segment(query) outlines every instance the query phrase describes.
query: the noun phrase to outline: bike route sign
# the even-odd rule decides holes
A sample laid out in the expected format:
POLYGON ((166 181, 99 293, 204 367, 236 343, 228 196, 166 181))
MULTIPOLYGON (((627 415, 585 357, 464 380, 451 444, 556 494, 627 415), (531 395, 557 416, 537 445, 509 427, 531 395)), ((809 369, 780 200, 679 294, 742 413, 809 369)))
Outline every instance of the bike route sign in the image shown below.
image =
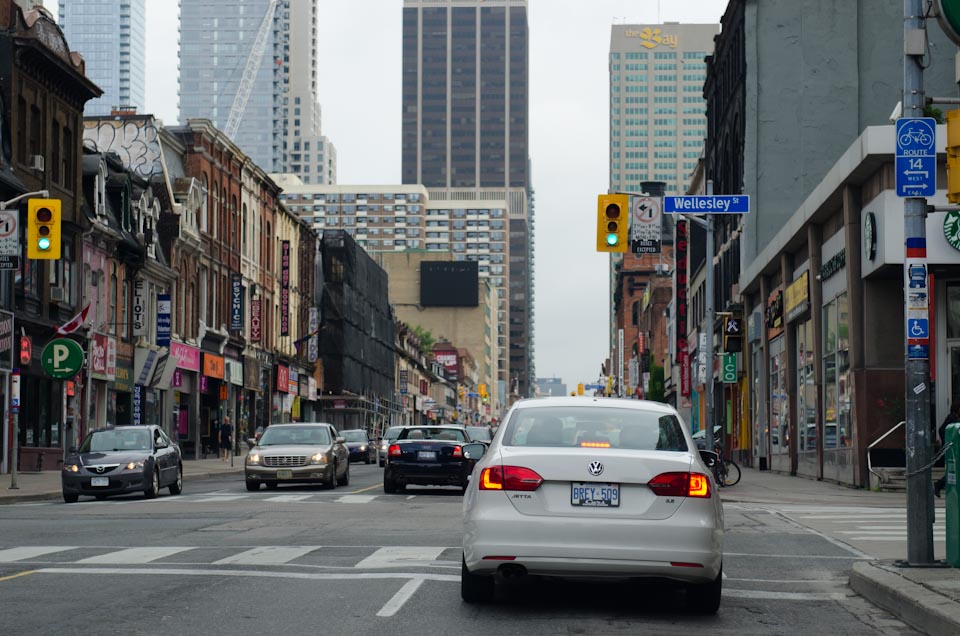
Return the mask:
POLYGON ((899 118, 896 124, 896 150, 895 167, 897 195, 901 197, 933 197, 936 191, 936 119, 927 117, 920 118, 899 118))

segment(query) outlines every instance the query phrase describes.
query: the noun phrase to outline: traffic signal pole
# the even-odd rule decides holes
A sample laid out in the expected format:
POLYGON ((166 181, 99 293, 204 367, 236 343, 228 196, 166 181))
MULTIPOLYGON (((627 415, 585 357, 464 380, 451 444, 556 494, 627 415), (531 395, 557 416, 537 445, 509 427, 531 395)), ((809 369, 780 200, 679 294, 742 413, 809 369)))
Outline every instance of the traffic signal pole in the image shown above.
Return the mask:
MULTIPOLYGON (((715 319, 714 266, 714 218, 713 214, 706 214, 706 227, 705 291, 706 295, 704 329, 706 336, 705 356, 706 360, 706 406, 704 414, 705 426, 705 441, 707 450, 713 451, 715 447, 714 430, 714 355, 713 342, 714 338, 713 329, 715 319)), ((706 196, 713 196, 713 180, 706 180, 706 196)))
MULTIPOLYGON (((933 537, 934 507, 931 474, 929 467, 932 444, 930 422, 930 378, 929 359, 915 359, 910 353, 910 345, 906 326, 909 322, 910 262, 917 263, 919 256, 910 252, 910 243, 924 246, 922 264, 926 273, 925 239, 926 235, 926 198, 908 196, 904 201, 904 232, 906 251, 904 264, 905 332, 905 397, 907 484, 907 560, 910 565, 926 565, 934 563, 933 537)), ((904 117, 923 117, 925 102, 923 88, 923 68, 921 62, 926 46, 916 46, 917 41, 926 42, 924 0, 904 0, 904 51, 902 108, 904 117)))

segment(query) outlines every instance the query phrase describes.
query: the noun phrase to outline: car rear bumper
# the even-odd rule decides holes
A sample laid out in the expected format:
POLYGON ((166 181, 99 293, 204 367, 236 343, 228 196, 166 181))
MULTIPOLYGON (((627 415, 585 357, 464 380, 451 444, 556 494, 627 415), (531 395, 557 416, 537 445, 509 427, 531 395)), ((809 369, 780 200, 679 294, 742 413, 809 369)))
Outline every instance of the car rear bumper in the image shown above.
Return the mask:
POLYGON ((332 464, 324 465, 311 465, 299 467, 283 468, 256 466, 245 466, 245 479, 250 482, 269 483, 317 483, 329 481, 333 468, 332 464), (289 477, 281 477, 282 471, 289 471, 289 477))
POLYGON ((529 574, 555 577, 612 578, 656 577, 694 583, 714 581, 721 569, 723 534, 722 521, 712 512, 713 504, 709 501, 686 500, 671 518, 660 520, 610 519, 596 520, 580 517, 552 517, 525 515, 518 512, 502 493, 469 493, 485 497, 503 497, 503 503, 493 499, 493 505, 469 506, 465 516, 464 555, 468 569, 476 574, 493 574, 505 562, 524 566, 529 574), (493 560, 488 557, 515 557, 511 560, 493 560))
POLYGON ((122 494, 141 491, 145 490, 149 483, 143 472, 131 472, 102 475, 80 474, 72 475, 62 474, 62 489, 64 493, 89 496, 122 494), (91 487, 91 479, 95 477, 108 477, 109 485, 105 487, 91 487))
POLYGON ((467 467, 459 463, 439 464, 435 463, 388 462, 385 469, 384 479, 391 479, 401 484, 426 485, 454 485, 463 487, 467 485, 469 473, 467 467))

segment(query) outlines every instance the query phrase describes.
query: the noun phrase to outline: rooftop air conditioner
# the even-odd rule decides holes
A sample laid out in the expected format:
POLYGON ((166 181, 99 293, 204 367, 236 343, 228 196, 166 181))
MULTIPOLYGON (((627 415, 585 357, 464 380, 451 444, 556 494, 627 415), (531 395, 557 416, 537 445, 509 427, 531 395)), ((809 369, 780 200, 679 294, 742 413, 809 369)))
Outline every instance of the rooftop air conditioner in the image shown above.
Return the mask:
POLYGON ((32 169, 41 172, 45 171, 45 163, 43 155, 31 155, 29 159, 29 164, 32 169))

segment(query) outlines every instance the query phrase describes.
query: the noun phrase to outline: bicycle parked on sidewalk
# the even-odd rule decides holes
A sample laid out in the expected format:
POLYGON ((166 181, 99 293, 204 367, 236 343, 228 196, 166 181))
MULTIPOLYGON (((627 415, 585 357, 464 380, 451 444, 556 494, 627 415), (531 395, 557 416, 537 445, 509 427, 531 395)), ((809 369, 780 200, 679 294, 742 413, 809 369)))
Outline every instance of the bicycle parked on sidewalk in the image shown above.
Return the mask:
POLYGON ((733 460, 728 458, 724 458, 723 447, 719 444, 715 444, 714 451, 718 457, 711 468, 716 481, 721 487, 734 486, 740 481, 741 475, 741 471, 739 465, 733 460))

